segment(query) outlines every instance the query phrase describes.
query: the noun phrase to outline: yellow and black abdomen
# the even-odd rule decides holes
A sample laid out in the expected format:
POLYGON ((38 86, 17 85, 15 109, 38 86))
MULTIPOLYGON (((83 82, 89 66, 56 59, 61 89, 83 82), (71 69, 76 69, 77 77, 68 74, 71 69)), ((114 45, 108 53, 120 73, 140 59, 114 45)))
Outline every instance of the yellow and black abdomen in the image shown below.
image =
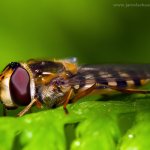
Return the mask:
POLYGON ((77 75, 70 79, 70 82, 74 83, 76 86, 77 87, 81 87, 78 89, 84 89, 88 88, 94 84, 96 84, 96 89, 94 90, 99 90, 107 92, 108 90, 113 89, 134 89, 139 87, 149 82, 150 82, 150 65, 148 64, 144 64, 146 65, 99 65, 95 66, 89 65, 81 66, 78 71, 77 75))

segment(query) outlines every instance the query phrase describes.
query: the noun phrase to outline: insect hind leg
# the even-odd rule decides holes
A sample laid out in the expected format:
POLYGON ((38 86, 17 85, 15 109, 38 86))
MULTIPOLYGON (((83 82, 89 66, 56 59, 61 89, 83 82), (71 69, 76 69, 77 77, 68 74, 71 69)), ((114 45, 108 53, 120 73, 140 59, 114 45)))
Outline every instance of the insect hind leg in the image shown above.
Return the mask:
POLYGON ((136 89, 130 89, 124 88, 126 89, 114 87, 110 87, 110 88, 123 93, 134 94, 134 93, 145 94, 150 94, 150 90, 146 90, 136 89))

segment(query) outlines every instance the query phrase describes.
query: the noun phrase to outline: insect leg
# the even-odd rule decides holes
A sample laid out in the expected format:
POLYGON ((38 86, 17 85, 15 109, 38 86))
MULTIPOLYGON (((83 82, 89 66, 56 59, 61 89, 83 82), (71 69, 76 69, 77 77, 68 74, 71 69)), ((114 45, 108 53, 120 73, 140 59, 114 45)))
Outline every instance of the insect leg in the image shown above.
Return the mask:
POLYGON ((32 100, 29 104, 29 105, 26 106, 22 111, 17 114, 18 117, 21 117, 22 116, 29 111, 33 104, 36 103, 37 99, 36 98, 32 100))
POLYGON ((68 104, 73 92, 73 88, 72 90, 71 88, 64 98, 66 99, 63 105, 64 110, 67 115, 68 113, 68 111, 66 107, 67 105, 68 104))
POLYGON ((125 93, 129 93, 130 94, 135 93, 146 94, 150 94, 150 90, 146 90, 134 89, 120 89, 116 87, 109 87, 112 89, 125 93))
POLYGON ((35 103, 36 107, 40 109, 44 107, 43 106, 42 103, 38 100, 36 100, 35 103))
POLYGON ((96 86, 96 83, 92 85, 92 86, 85 90, 81 91, 79 91, 79 92, 74 98, 72 101, 73 102, 75 102, 79 99, 83 97, 88 95, 89 94, 94 90, 95 90, 96 86))

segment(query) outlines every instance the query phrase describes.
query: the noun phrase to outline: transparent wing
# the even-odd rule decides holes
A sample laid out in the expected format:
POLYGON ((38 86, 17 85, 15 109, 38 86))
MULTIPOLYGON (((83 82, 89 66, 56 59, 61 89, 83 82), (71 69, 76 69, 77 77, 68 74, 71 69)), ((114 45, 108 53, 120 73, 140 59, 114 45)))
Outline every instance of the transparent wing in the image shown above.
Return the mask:
POLYGON ((115 65, 99 65, 95 66, 89 65, 81 66, 79 69, 77 74, 68 80, 71 85, 78 84, 82 86, 89 84, 100 83, 98 84, 107 85, 113 85, 121 88, 125 88, 130 85, 134 86, 138 86, 143 85, 143 84, 148 82, 150 78, 150 64, 146 64, 142 65, 138 64, 130 65, 117 65, 113 64, 115 65))

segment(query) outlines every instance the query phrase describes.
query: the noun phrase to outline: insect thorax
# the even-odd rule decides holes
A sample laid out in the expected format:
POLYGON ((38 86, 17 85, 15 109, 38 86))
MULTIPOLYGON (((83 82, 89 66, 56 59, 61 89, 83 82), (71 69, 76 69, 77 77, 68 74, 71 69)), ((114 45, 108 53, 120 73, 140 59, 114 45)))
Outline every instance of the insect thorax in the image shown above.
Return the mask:
POLYGON ((63 99, 65 95, 70 88, 70 86, 68 84, 64 83, 62 78, 55 78, 57 79, 53 79, 50 83, 46 85, 42 85, 37 88, 37 95, 40 101, 46 105, 46 106, 50 108, 63 104, 64 100, 65 99, 63 99))

